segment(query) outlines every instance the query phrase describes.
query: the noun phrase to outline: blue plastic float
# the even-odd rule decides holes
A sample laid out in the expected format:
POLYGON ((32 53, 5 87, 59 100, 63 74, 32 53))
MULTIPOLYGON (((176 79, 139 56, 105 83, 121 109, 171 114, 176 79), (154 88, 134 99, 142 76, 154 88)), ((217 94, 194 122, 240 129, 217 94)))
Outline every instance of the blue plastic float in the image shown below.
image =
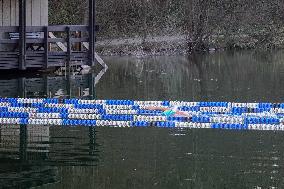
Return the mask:
POLYGON ((0 98, 0 124, 44 125, 73 126, 102 126, 125 127, 147 127, 152 126, 156 127, 177 128, 204 128, 223 129, 246 130, 284 130, 284 103, 244 103, 222 102, 196 102, 174 101, 145 101, 123 100, 91 100, 69 99, 44 99, 10 98, 0 98), (146 108, 150 106, 153 107, 165 107, 170 109, 164 112, 159 110, 150 110, 146 108), (190 117, 174 116, 176 111, 183 111, 188 113, 190 117))

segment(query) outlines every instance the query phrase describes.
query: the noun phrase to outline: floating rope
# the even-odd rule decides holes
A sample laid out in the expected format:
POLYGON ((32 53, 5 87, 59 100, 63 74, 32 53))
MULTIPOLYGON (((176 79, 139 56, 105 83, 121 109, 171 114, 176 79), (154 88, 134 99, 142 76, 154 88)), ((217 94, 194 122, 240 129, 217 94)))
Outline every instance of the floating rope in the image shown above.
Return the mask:
POLYGON ((14 124, 37 125, 51 125, 66 126, 70 125, 93 126, 135 127, 145 127, 152 126, 156 127, 203 128, 233 129, 244 130, 248 129, 257 130, 284 130, 284 103, 242 103, 220 102, 195 102, 173 101, 144 101, 122 100, 91 100, 69 99, 37 99, 15 98, 0 98, 0 124, 14 124), (172 106, 178 107, 178 111, 186 112, 189 116, 187 117, 169 116, 165 116, 161 110, 150 110, 146 108, 150 106, 163 107, 171 109, 172 106))

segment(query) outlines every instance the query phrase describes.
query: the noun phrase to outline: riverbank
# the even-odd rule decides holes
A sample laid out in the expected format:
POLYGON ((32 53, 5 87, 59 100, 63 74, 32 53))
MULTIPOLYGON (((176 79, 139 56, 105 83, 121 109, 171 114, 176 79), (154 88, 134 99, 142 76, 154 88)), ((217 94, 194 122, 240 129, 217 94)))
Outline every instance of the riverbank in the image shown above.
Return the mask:
MULTIPOLYGON (((117 38, 97 40, 96 47, 97 52, 103 55, 109 56, 116 55, 133 55, 137 56, 150 55, 166 55, 189 54, 189 48, 186 35, 177 35, 151 36, 144 39, 140 37, 126 38, 117 38)), ((207 40, 203 42, 203 48, 198 51, 209 52, 224 50, 229 49, 235 49, 239 50, 246 49, 258 49, 262 50, 279 49, 284 49, 284 32, 279 32, 278 35, 268 38, 263 36, 243 34, 234 35, 230 36, 218 35, 214 35, 210 36, 207 40)))
MULTIPOLYGON (((191 51, 203 51, 225 49, 284 49, 284 2, 267 0, 247 2, 246 0, 232 1, 234 0, 208 1, 180 0, 180 1, 171 0, 161 1, 149 0, 145 1, 133 0, 116 1, 112 0, 98 0, 96 3, 96 24, 100 26, 97 35, 97 51, 103 54, 108 55, 149 54, 181 54, 191 51), (187 44, 185 35, 188 35, 197 44, 187 44)), ((63 1, 50 1, 49 7, 50 9, 49 24, 71 24, 75 25, 88 24, 88 1, 61 0, 63 1)))
POLYGON ((115 55, 134 55, 138 56, 149 55, 181 54, 185 54, 187 51, 186 40, 186 36, 182 35, 177 36, 166 36, 148 37, 144 40, 141 38, 129 38, 109 39, 101 40, 96 43, 96 49, 100 54, 108 56, 115 55))

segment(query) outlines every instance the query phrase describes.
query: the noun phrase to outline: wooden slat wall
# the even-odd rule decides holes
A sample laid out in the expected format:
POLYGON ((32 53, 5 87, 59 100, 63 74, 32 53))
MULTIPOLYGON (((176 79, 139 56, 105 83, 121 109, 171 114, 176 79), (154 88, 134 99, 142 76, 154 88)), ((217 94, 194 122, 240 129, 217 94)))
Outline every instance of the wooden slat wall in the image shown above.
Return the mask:
POLYGON ((15 21, 16 19, 16 24, 14 25, 18 26, 19 24, 19 1, 17 0, 15 0, 15 4, 16 8, 15 7, 16 12, 15 10, 16 17, 15 21))
MULTIPOLYGON (((27 26, 47 26, 48 24, 48 0, 26 0, 27 8, 27 26)), ((19 25, 19 11, 18 4, 19 6, 18 0, 0 0, 0 26, 15 26, 19 25)))
POLYGON ((3 5, 3 0, 0 0, 0 26, 4 25, 3 24, 3 7, 2 9, 3 5))
POLYGON ((10 24, 11 26, 16 25, 16 21, 18 18, 16 16, 16 0, 10 0, 10 5, 11 11, 10 12, 10 16, 11 20, 10 18, 11 23, 10 24))
POLYGON ((2 9, 3 15, 3 26, 10 26, 11 24, 11 15, 10 17, 11 9, 10 5, 11 1, 9 0, 3 0, 3 4, 2 8, 4 9, 2 9))
POLYGON ((31 22, 32 26, 40 26, 41 24, 41 18, 40 20, 41 12, 41 4, 40 0, 33 0, 32 3, 32 18, 31 16, 32 24, 31 22))
POLYGON ((27 5, 26 14, 26 25, 28 26, 32 26, 32 0, 26 0, 26 7, 27 5))
POLYGON ((37 0, 41 2, 41 8, 40 13, 41 25, 43 26, 47 26, 48 24, 48 0, 37 0))
POLYGON ((0 70, 9 69, 14 69, 18 68, 18 53, 16 52, 0 52, 0 70))

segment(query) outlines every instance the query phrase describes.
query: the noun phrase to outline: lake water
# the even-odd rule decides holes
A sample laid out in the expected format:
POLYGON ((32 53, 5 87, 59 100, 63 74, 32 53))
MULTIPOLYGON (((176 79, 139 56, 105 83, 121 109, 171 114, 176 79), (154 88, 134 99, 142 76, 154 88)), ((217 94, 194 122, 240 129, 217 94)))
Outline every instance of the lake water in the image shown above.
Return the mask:
MULTIPOLYGON (((284 132, 262 131, 242 131, 152 128, 97 128, 75 127, 56 127, 38 126, 22 127, 3 124, 0 128, 0 188, 41 188, 45 189, 82 188, 120 189, 153 188, 161 189, 190 188, 218 188, 284 188, 284 132)), ((205 55, 187 56, 131 57, 103 57, 110 68, 105 72, 98 72, 86 75, 59 76, 53 75, 31 75, 18 78, 14 75, 2 76, 0 82, 0 97, 52 97, 67 98, 72 97, 104 99, 163 100, 208 101, 261 102, 284 102, 284 51, 265 52, 247 51, 239 52, 221 52, 205 55)))

